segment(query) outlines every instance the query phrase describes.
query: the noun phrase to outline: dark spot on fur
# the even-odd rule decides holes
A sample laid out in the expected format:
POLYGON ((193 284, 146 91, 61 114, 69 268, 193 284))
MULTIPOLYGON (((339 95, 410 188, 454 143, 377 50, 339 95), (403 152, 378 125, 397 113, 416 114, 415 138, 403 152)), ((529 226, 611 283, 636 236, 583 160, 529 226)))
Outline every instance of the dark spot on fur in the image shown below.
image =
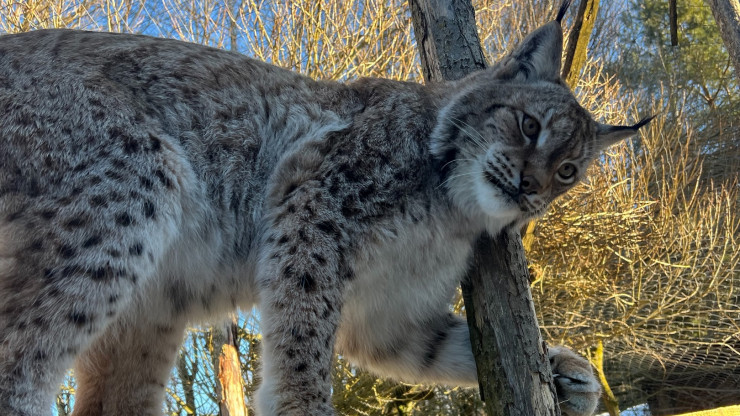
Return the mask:
POLYGON ((161 169, 157 169, 154 173, 155 175, 159 180, 166 188, 171 189, 173 188, 173 185, 171 181, 165 174, 161 169))
POLYGON ((6 219, 7 222, 12 222, 19 219, 23 217, 23 211, 18 211, 13 213, 12 213, 7 216, 6 219))
POLYGON ((104 280, 108 280, 112 278, 114 273, 110 266, 101 267, 95 268, 88 270, 88 275, 94 280, 99 281, 104 280))
POLYGON ((320 266, 324 266, 327 264, 327 260, 322 254, 314 252, 313 254, 312 252, 312 256, 320 266))
POLYGON ((65 227, 70 228, 77 228, 83 226, 87 224, 87 219, 81 216, 80 216, 69 219, 64 225, 65 227))
POLYGON ((48 220, 52 219, 56 215, 56 211, 52 209, 48 209, 43 211, 39 214, 42 219, 48 220))
POLYGON ((286 265, 283 269, 282 273, 284 277, 288 278, 292 278, 294 274, 292 265, 286 265))
POLYGON ((104 196, 100 195, 94 195, 96 196, 92 196, 89 200, 91 206, 96 207, 103 207, 107 206, 107 200, 104 196))
POLYGON ((277 243, 279 244, 277 245, 283 245, 289 241, 289 237, 285 235, 284 235, 280 237, 277 243))
POLYGON ((99 235, 95 235, 90 237, 82 243, 82 247, 85 248, 96 246, 102 241, 101 237, 99 235))
POLYGON ((341 231, 337 225, 335 221, 325 220, 316 224, 316 226, 320 231, 333 237, 337 237, 337 238, 341 236, 341 231))
POLYGON ((147 150, 154 152, 158 152, 161 148, 161 142, 159 138, 150 133, 149 136, 149 149, 147 150))
POLYGON ((341 279, 345 281, 349 281, 354 279, 355 277, 354 271, 350 269, 346 269, 341 275, 341 279))
POLYGON ((442 327, 437 329, 431 338, 427 341, 426 350, 423 358, 422 365, 425 367, 429 367, 433 365, 437 358, 440 348, 445 341, 449 334, 450 325, 448 320, 442 327))
POLYGON ((354 199, 350 197, 345 199, 342 203, 342 207, 341 210, 343 215, 347 218, 351 218, 361 214, 362 211, 356 205, 354 199))
POLYGON ((133 154, 139 151, 139 146, 140 148, 139 142, 135 139, 129 136, 125 136, 122 141, 123 141, 123 149, 124 153, 129 154, 133 154))
POLYGON ((153 188, 153 184, 152 180, 146 177, 142 176, 140 176, 139 179, 140 183, 145 189, 150 190, 153 188))
POLYGON ((143 204, 142 210, 145 217, 150 219, 155 217, 155 207, 153 203, 149 200, 145 200, 143 204))
POLYGON ((68 315, 68 319, 77 326, 79 327, 84 325, 89 322, 91 318, 83 312, 82 312, 77 311, 73 312, 68 315))
POLYGON ((300 342, 304 341, 304 337, 302 333, 297 327, 293 327, 292 329, 291 327, 291 335, 295 341, 300 342))
POLYGON ((43 248, 43 240, 39 239, 34 239, 30 245, 29 244, 28 250, 32 252, 37 252, 42 250, 43 248))
POLYGON ((291 183, 288 187, 285 192, 286 198, 298 188, 298 184, 294 183, 291 183))
POLYGON ((125 212, 116 215, 115 220, 118 225, 123 226, 128 226, 132 224, 133 220, 133 219, 129 213, 125 212))
POLYGON ((114 258, 118 258, 121 257, 121 253, 119 250, 111 248, 107 249, 104 251, 109 255, 114 258))
POLYGON ((86 169, 87 169, 88 165, 86 162, 82 162, 78 164, 71 170, 74 172, 80 172, 86 169))
POLYGON ((138 243, 136 243, 129 247, 129 254, 133 256, 139 256, 143 253, 143 248, 142 244, 137 242, 138 243))
POLYGON ((58 254, 63 258, 67 259, 71 258, 76 255, 76 250, 75 248, 68 245, 61 245, 58 249, 58 254))
POLYGON ((376 192, 376 190, 375 185, 371 183, 371 184, 363 188, 359 191, 358 196, 360 200, 364 200, 366 199, 371 195, 376 192))
POLYGON ((107 177, 116 181, 122 181, 124 176, 120 173, 110 169, 109 169, 104 172, 104 173, 107 177))
POLYGON ((117 169, 123 169, 126 167, 126 163, 124 160, 120 159, 113 159, 111 162, 112 166, 117 169))
POLYGON ((338 171, 344 175, 348 182, 352 183, 357 182, 362 178, 357 172, 357 167, 352 164, 348 163, 343 163, 338 167, 338 171))
POLYGON ((294 369, 295 372, 302 372, 306 371, 307 367, 307 364, 303 362, 295 366, 294 369))
POLYGON ((309 240, 306 233, 305 228, 300 228, 297 233, 299 238, 302 242, 309 242, 309 240))
POLYGON ((172 284, 168 290, 169 299, 172 305, 173 309, 176 314, 180 314, 185 311, 191 302, 192 296, 186 289, 176 284, 172 284))
POLYGON ((302 288, 305 292, 310 292, 314 291, 316 286, 315 279, 308 273, 303 273, 301 276, 300 280, 300 284, 302 288))

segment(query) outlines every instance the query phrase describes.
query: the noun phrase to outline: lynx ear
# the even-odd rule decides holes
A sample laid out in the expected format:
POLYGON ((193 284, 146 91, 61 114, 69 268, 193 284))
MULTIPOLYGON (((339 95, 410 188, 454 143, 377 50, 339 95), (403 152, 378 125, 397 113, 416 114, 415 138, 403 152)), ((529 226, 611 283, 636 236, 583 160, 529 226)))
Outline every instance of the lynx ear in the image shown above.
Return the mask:
POLYGON ((523 41, 509 56, 502 74, 503 77, 525 80, 544 80, 554 82, 560 81, 563 36, 562 29, 560 23, 571 1, 567 0, 562 4, 555 20, 539 28, 527 36, 523 41))
POLYGON ((631 126, 617 126, 597 123, 597 128, 596 147, 602 150, 612 145, 637 133, 639 129, 649 123, 655 116, 645 117, 637 123, 631 126))

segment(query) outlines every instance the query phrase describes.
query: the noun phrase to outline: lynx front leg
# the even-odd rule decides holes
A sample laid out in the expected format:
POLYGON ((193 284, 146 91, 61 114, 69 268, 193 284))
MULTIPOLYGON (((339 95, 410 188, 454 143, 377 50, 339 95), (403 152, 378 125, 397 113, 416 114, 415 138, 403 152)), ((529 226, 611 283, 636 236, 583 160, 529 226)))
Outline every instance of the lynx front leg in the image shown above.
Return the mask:
MULTIPOLYGON (((369 312, 368 303, 357 309, 359 302, 350 299, 343 313, 342 324, 337 343, 340 352, 355 363, 380 375, 393 377, 401 381, 443 384, 454 386, 477 386, 477 374, 467 324, 462 318, 446 313, 431 313, 419 321, 398 319, 398 316, 414 316, 410 311, 403 314, 392 314, 380 309, 369 312)), ((589 416, 593 414, 600 397, 600 389, 598 381, 594 376, 589 362, 565 347, 552 347, 549 354, 562 413, 567 416, 589 416)))
POLYGON ((601 387, 593 372, 591 365, 588 361, 568 348, 561 346, 550 347, 548 353, 555 381, 559 404, 563 414, 569 416, 589 416, 594 413, 601 395, 601 387))
POLYGON ((333 345, 341 307, 342 277, 341 235, 337 220, 321 215, 320 203, 322 196, 309 190, 298 189, 283 207, 284 211, 276 217, 275 224, 266 238, 258 268, 258 278, 260 286, 260 308, 264 340, 262 350, 262 384, 257 395, 257 414, 261 416, 284 415, 317 416, 333 414, 331 403, 331 383, 330 376, 333 357, 333 345))

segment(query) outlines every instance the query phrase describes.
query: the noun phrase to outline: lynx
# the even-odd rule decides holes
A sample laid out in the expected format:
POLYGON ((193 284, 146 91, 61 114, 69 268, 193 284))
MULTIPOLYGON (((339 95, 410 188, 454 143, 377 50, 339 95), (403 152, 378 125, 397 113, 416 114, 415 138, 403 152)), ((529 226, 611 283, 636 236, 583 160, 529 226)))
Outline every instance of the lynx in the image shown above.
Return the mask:
MULTIPOLYGON (((557 20, 538 29, 500 63, 455 82, 427 86, 383 79, 361 79, 348 83, 317 81, 240 55, 184 42, 142 36, 62 30, 44 30, 0 37, 0 404, 4 415, 46 415, 65 370, 76 366, 76 415, 161 415, 164 389, 186 325, 257 304, 263 332, 261 382, 256 401, 257 415, 332 415, 330 371, 335 351, 376 374, 405 381, 477 386, 475 366, 465 322, 449 313, 449 302, 469 262, 473 243, 481 233, 495 234, 541 215, 554 199, 576 184, 600 150, 635 133, 646 121, 628 127, 597 124, 560 79, 562 9, 557 20)), ((599 385, 586 361, 565 348, 550 350, 562 412, 572 416, 591 415, 599 398, 599 385)))

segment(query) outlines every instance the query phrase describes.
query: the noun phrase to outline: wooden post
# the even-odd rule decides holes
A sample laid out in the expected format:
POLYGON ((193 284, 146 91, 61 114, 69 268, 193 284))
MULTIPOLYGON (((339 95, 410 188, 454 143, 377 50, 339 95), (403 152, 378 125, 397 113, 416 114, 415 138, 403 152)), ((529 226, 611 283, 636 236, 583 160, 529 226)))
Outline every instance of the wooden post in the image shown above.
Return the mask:
MULTIPOLYGON (((515 229, 495 237, 481 236, 476 245, 473 266, 462 286, 474 354, 476 359, 481 395, 486 401, 488 415, 548 416, 561 414, 555 400, 556 395, 545 347, 540 335, 529 285, 529 277, 520 237, 515 229)), ((457 79, 486 66, 475 25, 474 12, 470 0, 409 0, 424 75, 427 82, 438 82, 457 79)))
POLYGON ((573 27, 570 33, 565 52, 565 56, 562 67, 562 77, 571 88, 575 88, 581 72, 587 60, 587 54, 588 46, 595 22, 597 17, 599 5, 599 0, 581 0, 573 23, 573 27))
POLYGON ((218 327, 214 327, 212 331, 213 337, 212 347, 215 360, 214 364, 217 378, 216 389, 220 411, 220 416, 247 416, 247 412, 243 390, 241 369, 235 340, 236 318, 232 317, 231 321, 226 322, 218 327))

